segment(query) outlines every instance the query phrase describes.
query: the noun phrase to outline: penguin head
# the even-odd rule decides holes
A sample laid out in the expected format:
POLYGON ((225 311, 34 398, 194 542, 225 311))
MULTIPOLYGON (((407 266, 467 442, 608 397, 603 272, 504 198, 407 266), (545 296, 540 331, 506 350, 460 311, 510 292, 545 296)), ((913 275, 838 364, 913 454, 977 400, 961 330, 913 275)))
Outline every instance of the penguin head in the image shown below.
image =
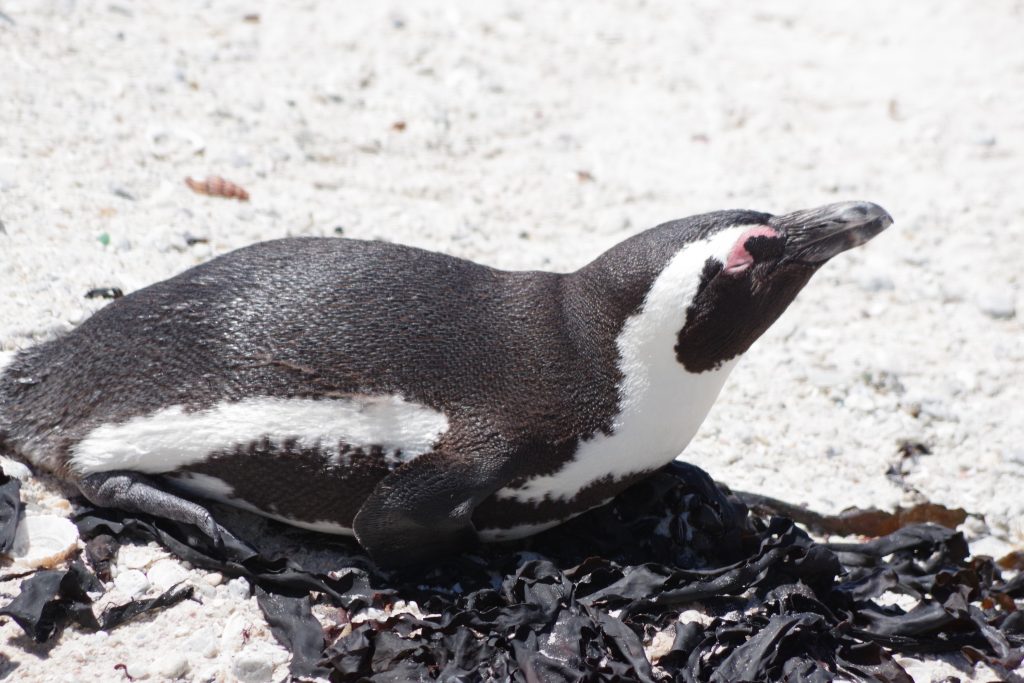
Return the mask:
POLYGON ((878 205, 866 202, 844 202, 777 216, 747 212, 722 212, 716 232, 706 237, 704 243, 710 254, 695 266, 700 268, 699 280, 687 307, 685 322, 678 335, 675 351, 677 360, 690 372, 697 373, 715 369, 725 362, 740 355, 777 320, 816 271, 833 256, 868 241, 892 224, 892 217, 878 205))

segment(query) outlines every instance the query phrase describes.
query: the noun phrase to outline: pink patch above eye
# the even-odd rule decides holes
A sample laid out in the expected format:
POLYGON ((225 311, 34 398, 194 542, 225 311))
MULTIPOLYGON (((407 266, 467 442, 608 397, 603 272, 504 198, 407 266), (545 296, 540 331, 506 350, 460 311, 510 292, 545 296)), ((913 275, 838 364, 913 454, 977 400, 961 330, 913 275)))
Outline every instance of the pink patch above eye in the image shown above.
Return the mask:
POLYGON ((741 273, 753 265, 754 260, 753 257, 746 248, 746 244, 747 240, 753 237, 763 236, 768 237, 778 237, 779 233, 775 230, 767 226, 762 225, 754 227, 743 233, 734 245, 728 257, 725 267, 725 273, 736 274, 741 273))

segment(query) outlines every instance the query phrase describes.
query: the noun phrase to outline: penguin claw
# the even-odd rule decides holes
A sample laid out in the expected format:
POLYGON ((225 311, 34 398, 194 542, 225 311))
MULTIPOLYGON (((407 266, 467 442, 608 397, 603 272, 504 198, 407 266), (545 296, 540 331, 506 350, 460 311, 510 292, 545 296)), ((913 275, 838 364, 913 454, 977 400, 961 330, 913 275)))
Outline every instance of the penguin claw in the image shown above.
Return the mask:
POLYGON ((213 520, 212 515, 207 511, 206 516, 196 524, 199 530, 213 543, 214 547, 217 551, 224 552, 225 544, 222 532, 222 527, 213 520))
POLYGON ((205 507, 168 492, 157 486, 146 477, 136 472, 124 471, 112 471, 86 476, 77 483, 83 495, 95 505, 116 508, 131 512, 139 512, 192 525, 208 538, 219 551, 225 550, 225 535, 234 538, 228 531, 219 525, 205 507))

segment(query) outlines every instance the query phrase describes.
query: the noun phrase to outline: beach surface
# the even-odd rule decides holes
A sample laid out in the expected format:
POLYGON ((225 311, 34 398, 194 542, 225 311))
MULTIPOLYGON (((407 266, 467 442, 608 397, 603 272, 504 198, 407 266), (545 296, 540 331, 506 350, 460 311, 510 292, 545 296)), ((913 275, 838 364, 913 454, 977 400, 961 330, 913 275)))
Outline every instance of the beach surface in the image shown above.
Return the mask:
MULTIPOLYGON (((890 510, 930 502, 970 513, 962 527, 976 553, 999 557, 1024 547, 1024 284, 1020 263, 1024 232, 1024 4, 789 0, 767 4, 659 1, 418 3, 114 2, 0 0, 0 351, 13 352, 70 330, 108 301, 84 296, 95 288, 117 287, 127 293, 254 241, 301 235, 380 239, 423 247, 509 269, 574 270, 625 237, 667 220, 717 209, 744 208, 779 213, 853 198, 878 202, 896 218, 893 227, 866 246, 833 259, 735 368, 711 414, 683 456, 727 485, 833 514, 852 507, 890 510), (195 193, 184 179, 223 176, 249 192, 245 202, 195 193)), ((153 546, 122 550, 108 601, 155 593, 178 578, 199 586, 199 598, 108 633, 84 634, 71 627, 56 644, 34 645, 12 621, 0 626, 10 681, 117 680, 116 664, 147 680, 281 680, 290 656, 273 638, 246 586, 181 564, 153 546)), ((959 660, 906 662, 916 680, 994 677, 959 660)), ((28 514, 70 514, 64 494, 43 478, 25 485, 28 514)))

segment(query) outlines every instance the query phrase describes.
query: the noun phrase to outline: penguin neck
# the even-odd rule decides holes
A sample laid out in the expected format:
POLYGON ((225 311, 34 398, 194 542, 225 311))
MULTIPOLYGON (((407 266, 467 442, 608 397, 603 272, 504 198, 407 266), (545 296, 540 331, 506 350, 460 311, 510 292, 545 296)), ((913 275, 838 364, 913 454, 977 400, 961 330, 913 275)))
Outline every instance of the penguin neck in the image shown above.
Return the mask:
POLYGON ((651 230, 619 245, 570 276, 566 286, 573 288, 576 311, 589 311, 587 329, 595 342, 612 345, 617 373, 618 411, 612 422, 612 432, 636 435, 625 439, 671 459, 687 445, 716 399, 737 358, 702 372, 688 372, 677 359, 675 347, 686 320, 687 310, 695 297, 708 256, 723 258, 743 228, 728 228, 703 239, 679 244, 651 230), (651 439, 640 436, 647 431, 651 439))
POLYGON ((535 503, 548 499, 570 499, 583 489, 603 480, 624 481, 664 466, 680 454, 697 431, 714 402, 736 360, 701 373, 688 372, 677 360, 674 348, 700 277, 688 278, 699 256, 701 267, 708 254, 704 246, 690 252, 682 249, 659 256, 653 252, 638 258, 635 250, 607 253, 593 263, 563 278, 562 317, 580 353, 585 353, 615 396, 615 408, 603 429, 581 437, 574 456, 556 472, 531 479, 519 487, 500 490, 497 497, 535 503))

